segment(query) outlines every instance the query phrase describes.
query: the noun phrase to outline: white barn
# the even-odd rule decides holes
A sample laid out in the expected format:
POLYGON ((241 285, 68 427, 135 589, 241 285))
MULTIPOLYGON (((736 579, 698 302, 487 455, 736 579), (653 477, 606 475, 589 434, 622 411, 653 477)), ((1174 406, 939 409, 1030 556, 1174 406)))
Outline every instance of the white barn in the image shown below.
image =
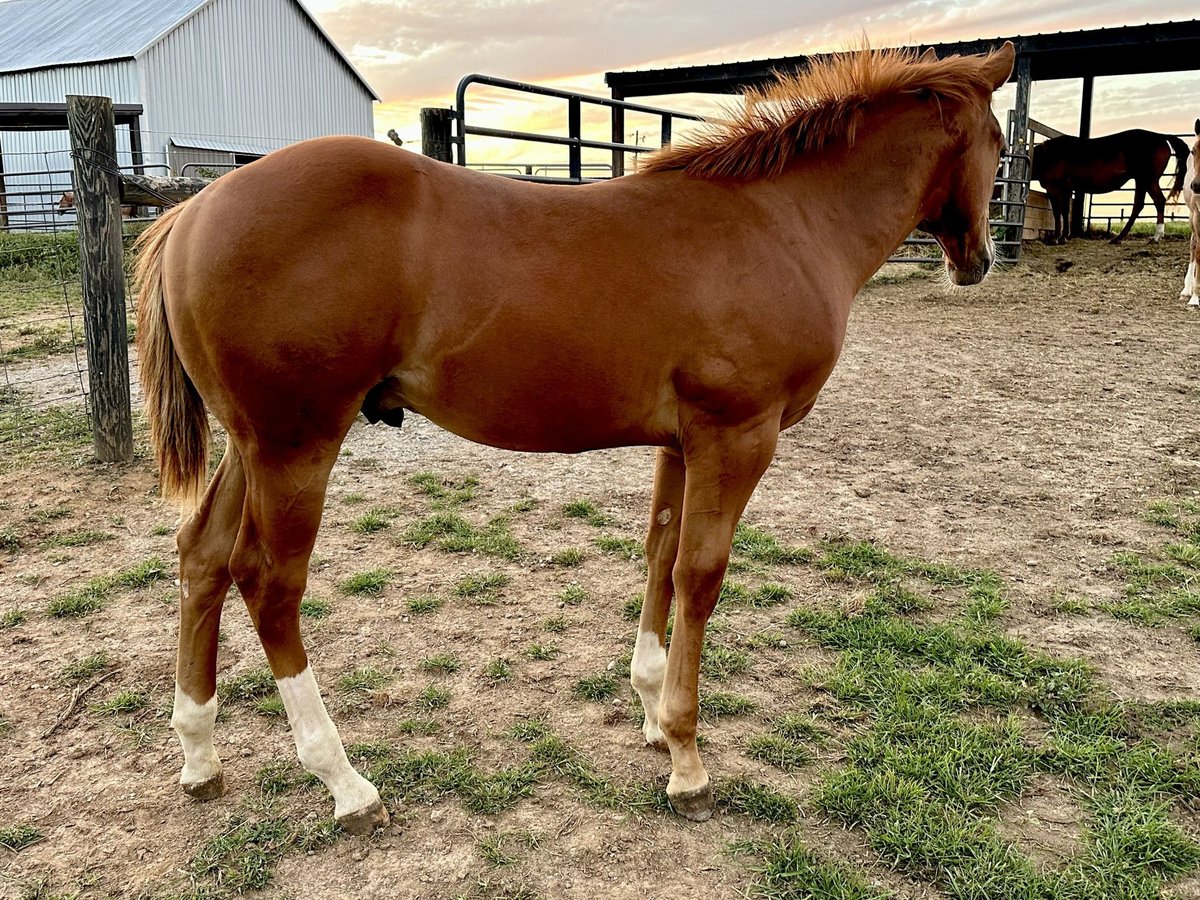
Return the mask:
MULTIPOLYGON (((330 134, 373 135, 374 91, 298 0, 0 0, 0 110, 7 104, 63 103, 67 94, 103 95, 117 103, 142 106, 138 119, 118 129, 119 161, 124 166, 142 163, 149 173, 195 174, 197 166, 221 171, 294 141, 330 134)), ((21 227, 20 206, 46 208, 48 196, 69 184, 69 141, 65 132, 0 130, 0 193, 6 194, 10 225, 21 227)))

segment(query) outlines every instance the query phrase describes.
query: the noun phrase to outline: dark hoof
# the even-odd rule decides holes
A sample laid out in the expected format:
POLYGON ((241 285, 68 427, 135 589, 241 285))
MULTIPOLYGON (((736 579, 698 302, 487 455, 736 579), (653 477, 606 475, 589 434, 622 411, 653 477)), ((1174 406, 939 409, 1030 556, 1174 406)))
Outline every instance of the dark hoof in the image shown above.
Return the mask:
POLYGON ((370 834, 377 828, 384 827, 390 822, 390 817, 382 802, 377 800, 366 808, 337 818, 338 822, 344 830, 353 835, 361 836, 370 834))
POLYGON ((225 791, 223 771, 204 781, 190 784, 186 783, 182 785, 186 794, 197 801, 210 801, 221 797, 225 791))
POLYGON ((690 821, 703 822, 710 819, 714 810, 714 799, 710 784, 706 784, 705 787, 675 795, 668 794, 668 799, 673 810, 690 821))

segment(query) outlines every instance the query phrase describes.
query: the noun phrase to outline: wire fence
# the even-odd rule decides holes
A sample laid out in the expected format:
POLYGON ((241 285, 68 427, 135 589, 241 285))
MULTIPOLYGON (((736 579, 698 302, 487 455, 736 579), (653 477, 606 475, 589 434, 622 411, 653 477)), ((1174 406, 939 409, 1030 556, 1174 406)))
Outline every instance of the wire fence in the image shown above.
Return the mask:
MULTIPOLYGON (((24 141, 5 140, 0 170, 0 453, 23 445, 42 444, 88 433, 89 387, 76 215, 73 194, 73 158, 65 132, 52 132, 53 139, 41 138, 42 149, 12 150, 34 142, 29 134, 17 135, 24 141)), ((127 136, 119 133, 117 158, 108 163, 123 173, 218 177, 291 142, 286 140, 235 135, 171 135, 142 131, 142 148, 135 150, 127 136)), ((130 270, 132 244, 140 232, 162 211, 157 207, 126 205, 122 209, 127 274, 130 270)), ((126 276, 127 332, 133 341, 136 298, 126 276)), ((130 353, 133 403, 139 402, 136 354, 130 353)))

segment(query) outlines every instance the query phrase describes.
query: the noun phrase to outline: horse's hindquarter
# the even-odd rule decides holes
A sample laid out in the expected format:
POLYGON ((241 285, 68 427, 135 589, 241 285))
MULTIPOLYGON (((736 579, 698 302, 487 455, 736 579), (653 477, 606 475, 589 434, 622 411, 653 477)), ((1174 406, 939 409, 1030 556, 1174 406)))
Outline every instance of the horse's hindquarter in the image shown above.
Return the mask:
POLYGON ((219 419, 233 431, 271 431, 294 443, 352 413, 368 389, 390 375, 404 404, 469 439, 514 449, 572 451, 604 446, 673 443, 683 414, 700 410, 732 421, 756 416, 775 404, 790 409, 789 393, 816 393, 841 345, 841 329, 811 286, 798 285, 793 265, 737 193, 702 183, 655 187, 648 178, 580 188, 529 185, 433 163, 374 142, 330 138, 290 148, 221 180, 198 197, 171 236, 167 314, 185 368, 219 419), (308 193, 281 190, 306 172, 313 175, 308 193))

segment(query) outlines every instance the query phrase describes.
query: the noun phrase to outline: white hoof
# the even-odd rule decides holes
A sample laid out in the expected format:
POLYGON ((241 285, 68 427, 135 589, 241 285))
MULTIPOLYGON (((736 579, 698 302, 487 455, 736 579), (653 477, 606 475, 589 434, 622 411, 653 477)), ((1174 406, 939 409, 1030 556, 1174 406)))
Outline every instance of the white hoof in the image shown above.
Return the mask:
POLYGON ((1200 296, 1193 295, 1188 302, 1188 307, 1200 307, 1200 296))

